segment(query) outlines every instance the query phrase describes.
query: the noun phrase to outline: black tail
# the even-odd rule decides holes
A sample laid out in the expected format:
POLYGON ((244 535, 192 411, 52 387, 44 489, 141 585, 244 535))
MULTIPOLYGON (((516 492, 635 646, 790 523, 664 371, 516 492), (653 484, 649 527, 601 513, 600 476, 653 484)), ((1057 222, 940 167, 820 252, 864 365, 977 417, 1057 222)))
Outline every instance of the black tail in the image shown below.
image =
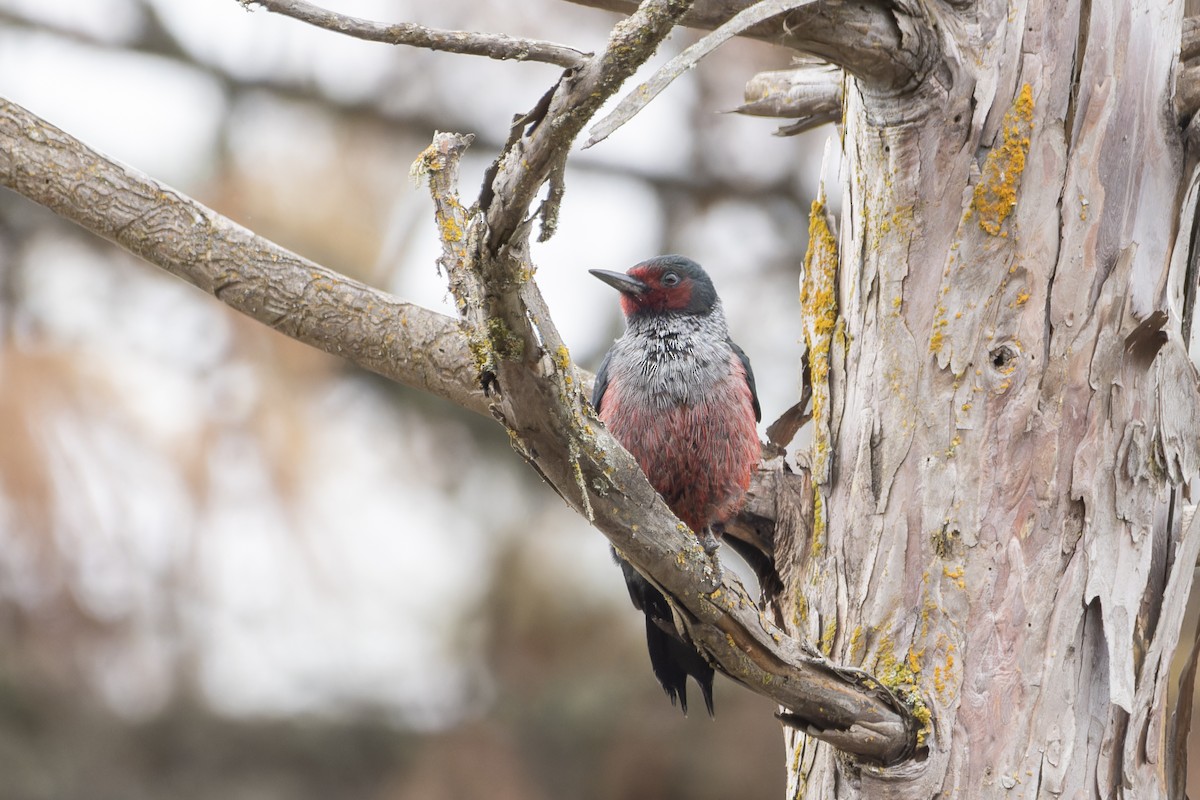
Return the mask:
POLYGON ((689 675, 694 678, 701 690, 709 716, 714 717, 712 692, 713 688, 714 670, 692 643, 683 638, 676 629, 670 608, 664 596, 626 561, 614 552, 614 558, 621 568, 634 606, 645 613, 647 644, 653 672, 673 704, 677 702, 686 716, 687 710, 686 680, 689 675))

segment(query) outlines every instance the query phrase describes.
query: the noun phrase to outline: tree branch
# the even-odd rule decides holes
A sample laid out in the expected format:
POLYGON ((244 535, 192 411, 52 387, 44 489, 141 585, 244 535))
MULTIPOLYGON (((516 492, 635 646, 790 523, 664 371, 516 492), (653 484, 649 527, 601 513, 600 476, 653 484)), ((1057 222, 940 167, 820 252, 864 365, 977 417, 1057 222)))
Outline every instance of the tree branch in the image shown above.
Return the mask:
POLYGON ((0 98, 0 183, 211 294, 228 305, 290 337, 342 357, 379 374, 486 415, 487 408, 459 321, 411 304, 315 264, 255 234, 201 204, 128 167, 112 161, 14 103, 0 98))
POLYGON ((321 28, 370 41, 396 45, 405 45, 454 53, 483 56, 494 59, 542 62, 570 69, 581 67, 590 55, 566 46, 549 42, 495 34, 434 29, 412 23, 383 23, 328 11, 303 0, 237 0, 244 6, 261 6, 268 11, 290 17, 321 28))
POLYGON ((577 74, 565 76, 547 94, 537 108, 514 122, 514 135, 489 175, 494 176, 480 205, 486 215, 490 248, 494 254, 500 243, 510 240, 522 222, 536 194, 553 172, 561 167, 575 138, 600 107, 619 87, 657 48, 690 3, 685 0, 646 0, 633 15, 615 25, 606 51, 592 59, 577 74), (501 198, 503 202, 491 203, 491 197, 501 198))
POLYGON ((793 135, 841 119, 844 77, 842 70, 821 62, 799 65, 790 69, 764 72, 753 77, 747 84, 745 90, 745 102, 735 111, 752 116, 797 118, 797 122, 778 130, 777 135, 793 135))
MULTIPOLYGON (((813 3, 756 24, 740 34, 818 57, 844 68, 874 92, 897 93, 913 89, 930 73, 940 56, 940 46, 934 25, 927 19, 924 4, 910 0, 865 0, 856 4, 836 0, 819 0, 813 3)), ((739 13, 756 4, 756 0, 701 0, 681 22, 686 26, 710 30, 720 27, 739 13)), ((568 0, 577 4, 630 14, 637 5, 636 0, 568 0)))
POLYGON ((812 4, 817 0, 764 0, 741 11, 710 34, 690 46, 657 71, 653 76, 624 97, 616 108, 593 126, 585 147, 591 147, 609 136, 633 117, 681 74, 695 67, 698 62, 731 38, 765 19, 812 4))

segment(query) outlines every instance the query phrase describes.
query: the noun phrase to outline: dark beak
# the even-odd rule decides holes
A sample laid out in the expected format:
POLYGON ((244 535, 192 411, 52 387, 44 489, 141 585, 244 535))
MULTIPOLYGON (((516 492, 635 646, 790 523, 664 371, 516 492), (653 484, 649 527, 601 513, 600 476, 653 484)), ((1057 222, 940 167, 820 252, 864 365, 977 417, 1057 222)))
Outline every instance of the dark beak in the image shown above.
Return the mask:
POLYGON ((649 291, 650 287, 645 283, 624 273, 597 269, 588 270, 592 275, 626 295, 639 296, 649 291))

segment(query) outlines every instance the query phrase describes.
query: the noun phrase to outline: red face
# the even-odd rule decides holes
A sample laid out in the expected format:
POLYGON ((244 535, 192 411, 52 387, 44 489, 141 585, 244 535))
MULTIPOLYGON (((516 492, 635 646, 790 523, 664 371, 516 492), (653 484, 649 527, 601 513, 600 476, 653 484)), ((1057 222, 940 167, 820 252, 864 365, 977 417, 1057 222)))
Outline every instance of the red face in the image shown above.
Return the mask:
POLYGON ((649 288, 640 294, 622 292, 620 300, 623 311, 628 317, 640 311, 651 311, 656 312, 685 310, 691 304, 694 284, 692 279, 680 270, 667 266, 651 264, 637 266, 629 270, 627 274, 645 284, 649 288))

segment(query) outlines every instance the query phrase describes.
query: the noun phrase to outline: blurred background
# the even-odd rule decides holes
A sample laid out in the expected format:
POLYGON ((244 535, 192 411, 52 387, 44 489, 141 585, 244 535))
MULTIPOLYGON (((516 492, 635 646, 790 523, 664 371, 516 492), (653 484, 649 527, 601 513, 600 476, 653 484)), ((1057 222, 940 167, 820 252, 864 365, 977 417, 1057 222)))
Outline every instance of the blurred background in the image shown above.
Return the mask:
MULTIPOLYGON (((602 537, 563 505, 513 453, 498 426, 287 340, 15 195, 0 189, 0 798, 463 798, 658 798, 781 797, 784 782, 782 737, 769 702, 718 678, 715 722, 707 719, 695 688, 691 719, 671 707, 650 673, 641 626, 602 537)), ((476 133, 461 188, 469 202, 505 138, 511 116, 529 110, 559 74, 556 68, 362 43, 228 0, 0 0, 0 92, 88 143, 314 260, 426 306, 448 311, 428 193, 408 179, 409 166, 438 129, 476 133)), ((615 137, 571 160, 559 235, 533 252, 541 285, 575 359, 592 370, 622 326, 614 293, 585 274, 588 267, 623 269, 651 255, 679 251, 703 261, 724 296, 735 336, 754 359, 767 422, 795 401, 798 385, 797 274, 826 131, 790 140, 770 136, 777 123, 729 115, 754 72, 788 65, 787 53, 736 41, 686 76, 615 137)), ((587 51, 600 49, 616 16, 554 0, 327 0, 326 7, 376 19, 549 38, 587 51)), ((692 41, 676 33, 656 65, 692 41)))

